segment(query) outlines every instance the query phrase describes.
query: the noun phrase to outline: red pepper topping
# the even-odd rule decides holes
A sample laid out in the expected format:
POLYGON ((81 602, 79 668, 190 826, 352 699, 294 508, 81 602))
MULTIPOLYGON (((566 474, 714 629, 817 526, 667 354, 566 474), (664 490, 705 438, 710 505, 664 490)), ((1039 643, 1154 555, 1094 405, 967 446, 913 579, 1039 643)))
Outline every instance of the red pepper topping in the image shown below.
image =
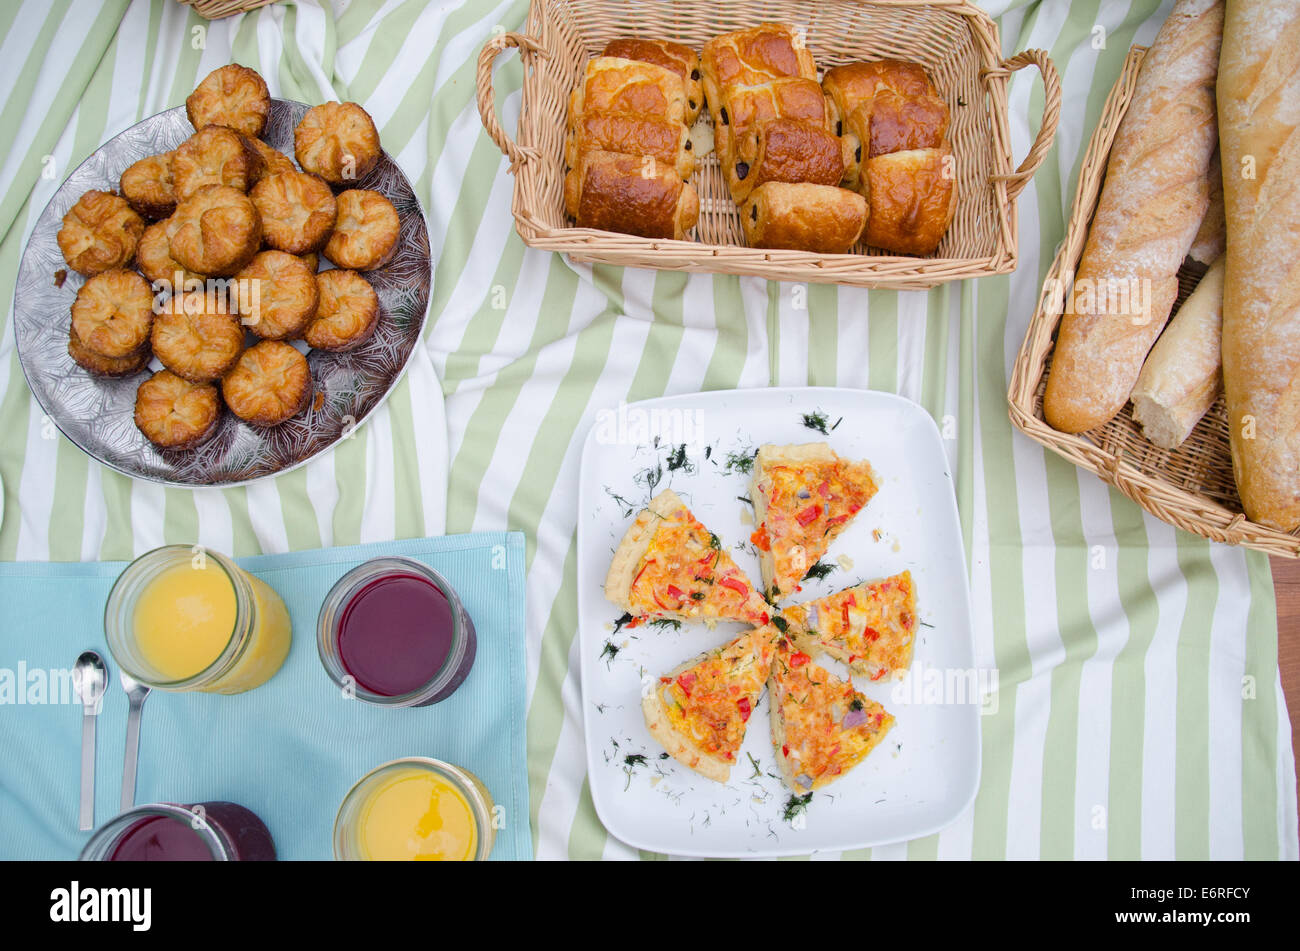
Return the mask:
POLYGON ((644 573, 649 566, 655 562, 653 558, 645 563, 635 577, 630 587, 634 589, 644 573))
POLYGON ((879 680, 885 676, 888 672, 887 668, 882 667, 882 668, 869 678, 874 682, 879 680))
POLYGON ((824 480, 818 487, 817 492, 824 498, 831 498, 832 495, 829 482, 824 480))
POLYGON ((751 714, 751 704, 748 697, 742 697, 737 702, 737 706, 741 715, 742 722, 747 722, 751 714))
POLYGON ((782 745, 782 754, 787 757, 789 756, 789 745, 782 745))
POLYGON ((870 627, 866 627, 864 633, 868 641, 874 642, 880 638, 879 632, 870 627))
POLYGON ((790 666, 793 668, 797 668, 809 663, 811 659, 810 656, 802 652, 795 652, 790 659, 790 666))
POLYGON ((697 678, 695 674, 688 672, 680 675, 677 679, 677 683, 688 698, 691 696, 691 689, 695 683, 697 678))
POLYGON ((667 592, 669 596, 680 600, 683 596, 683 592, 673 584, 669 584, 667 588, 667 592))
POLYGON ((770 551, 770 540, 766 528, 765 523, 762 523, 756 531, 751 534, 751 541, 756 547, 762 551, 770 551))
POLYGON ((749 588, 743 583, 733 578, 727 577, 719 580, 718 584, 735 591, 743 597, 748 597, 749 593, 749 588))
POLYGON ((796 514, 796 519, 801 527, 806 527, 816 520, 821 513, 821 505, 814 504, 807 507, 796 514))

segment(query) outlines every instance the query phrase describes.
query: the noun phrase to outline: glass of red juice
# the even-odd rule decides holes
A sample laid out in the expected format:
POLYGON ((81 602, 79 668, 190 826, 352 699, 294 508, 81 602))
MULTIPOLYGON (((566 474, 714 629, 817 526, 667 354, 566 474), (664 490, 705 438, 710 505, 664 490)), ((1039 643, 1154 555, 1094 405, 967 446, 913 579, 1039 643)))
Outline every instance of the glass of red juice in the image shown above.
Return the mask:
POLYGON ((426 706, 448 698, 468 676, 476 654, 476 631, 456 592, 441 574, 419 561, 401 557, 384 557, 370 560, 347 572, 327 594, 318 619, 318 653, 329 676, 350 696, 375 704, 390 706, 426 706))
POLYGON ((185 805, 160 803, 141 806, 125 811, 94 832, 79 857, 84 861, 274 861, 277 856, 270 832, 257 815, 243 806, 226 800, 185 805))

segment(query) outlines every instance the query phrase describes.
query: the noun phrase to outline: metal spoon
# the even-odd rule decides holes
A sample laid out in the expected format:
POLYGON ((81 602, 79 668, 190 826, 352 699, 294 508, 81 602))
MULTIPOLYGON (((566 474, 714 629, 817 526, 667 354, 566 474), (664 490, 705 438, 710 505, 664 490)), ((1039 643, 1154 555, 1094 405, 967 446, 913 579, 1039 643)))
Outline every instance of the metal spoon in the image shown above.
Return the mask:
POLYGON ((151 687, 136 681, 123 670, 119 670, 119 679, 129 701, 124 767, 121 798, 121 810, 125 811, 134 807, 142 712, 143 704, 151 692, 151 687))
POLYGON ((106 663, 96 651, 87 650, 78 657, 73 672, 75 688, 83 706, 82 744, 81 755, 80 829, 85 832, 94 828, 94 807, 96 719, 101 710, 103 697, 110 683, 106 663))

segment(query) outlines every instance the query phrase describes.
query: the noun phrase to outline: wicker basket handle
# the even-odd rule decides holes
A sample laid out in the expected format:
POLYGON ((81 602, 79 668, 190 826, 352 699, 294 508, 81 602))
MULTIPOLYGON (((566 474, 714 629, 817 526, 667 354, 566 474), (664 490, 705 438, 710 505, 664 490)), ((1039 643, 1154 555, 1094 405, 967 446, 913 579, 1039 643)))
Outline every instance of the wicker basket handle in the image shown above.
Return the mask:
POLYGON ((524 34, 512 32, 495 33, 483 47, 478 58, 476 82, 476 97, 481 120, 490 137, 510 160, 509 172, 514 173, 529 160, 538 158, 540 154, 535 148, 518 145, 508 137, 497 120, 495 102, 495 93, 492 82, 492 68, 495 58, 507 48, 518 48, 526 59, 530 53, 544 58, 549 55, 537 40, 524 34))
POLYGON ((1009 77, 1011 73, 1031 65, 1037 68, 1043 80, 1045 92, 1045 102, 1040 130, 1027 156, 1015 172, 1009 175, 992 175, 989 180, 1007 182, 1008 200, 1014 200, 1022 191, 1044 160, 1053 143, 1058 125, 1061 105, 1061 88, 1059 75, 1047 52, 1040 49, 1028 49, 1003 62, 999 69, 987 70, 983 74, 986 79, 993 77, 1009 77))

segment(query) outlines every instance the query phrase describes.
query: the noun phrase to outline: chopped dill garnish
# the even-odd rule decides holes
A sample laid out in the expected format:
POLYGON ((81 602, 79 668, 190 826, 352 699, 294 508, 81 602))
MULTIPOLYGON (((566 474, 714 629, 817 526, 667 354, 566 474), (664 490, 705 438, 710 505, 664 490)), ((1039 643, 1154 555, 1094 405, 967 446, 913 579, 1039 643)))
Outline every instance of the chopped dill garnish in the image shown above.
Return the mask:
POLYGON ((696 601, 701 601, 706 598, 706 594, 701 591, 696 591, 691 593, 690 598, 696 601))
POLYGON ((726 472, 748 474, 752 472, 753 465, 757 450, 745 449, 737 452, 728 452, 725 467, 726 472))
POLYGON ((751 752, 746 754, 750 761, 754 771, 753 775, 749 778, 761 778, 762 772, 759 762, 753 755, 751 752))
POLYGON ((600 656, 601 659, 606 659, 607 665, 616 658, 622 648, 610 641, 606 641, 602 649, 600 656))
POLYGON ((771 619, 773 625, 783 634, 788 631, 788 622, 783 617, 775 616, 771 619))
POLYGON ((658 758, 661 760, 665 760, 670 758, 670 754, 666 752, 661 752, 658 758))
POLYGON ((689 473, 694 467, 690 465, 686 452, 686 443, 681 444, 669 454, 667 461, 668 471, 671 472, 681 469, 686 469, 689 473))
POLYGON ((612 633, 617 634, 625 625, 630 623, 634 620, 632 615, 626 612, 616 620, 612 633))
POLYGON ((744 496, 737 496, 736 499, 748 505, 752 508, 754 504, 752 500, 748 497, 744 496))
POLYGON ((633 503, 612 490, 609 486, 605 486, 604 490, 607 495, 618 504, 623 511, 623 517, 630 517, 636 507, 633 503))
POLYGON ((860 711, 864 709, 864 705, 860 697, 855 696, 850 705, 850 711, 860 711))
POLYGON ((657 618, 648 622, 649 626, 657 627, 663 630, 671 629, 672 630, 680 630, 681 626, 681 621, 669 618, 657 618))
POLYGON ((721 544, 719 539, 716 534, 710 533, 710 549, 721 551, 721 544))
POLYGON ((804 579, 811 578, 818 580, 823 580, 831 573, 836 570, 838 566, 834 564, 820 560, 809 568, 804 579))
POLYGON ((928 628, 934 628, 935 625, 924 621, 920 621, 921 626, 928 628))
POLYGON ((805 813, 814 793, 810 792, 802 796, 791 795, 785 804, 783 812, 783 819, 787 822, 792 822, 800 813, 805 813))
POLYGON ((821 433, 825 435, 829 435, 828 424, 828 416, 819 410, 813 413, 808 413, 802 414, 802 422, 805 427, 821 433))
POLYGON ((643 754, 628 754, 624 760, 625 764, 630 767, 647 764, 647 757, 643 754))

